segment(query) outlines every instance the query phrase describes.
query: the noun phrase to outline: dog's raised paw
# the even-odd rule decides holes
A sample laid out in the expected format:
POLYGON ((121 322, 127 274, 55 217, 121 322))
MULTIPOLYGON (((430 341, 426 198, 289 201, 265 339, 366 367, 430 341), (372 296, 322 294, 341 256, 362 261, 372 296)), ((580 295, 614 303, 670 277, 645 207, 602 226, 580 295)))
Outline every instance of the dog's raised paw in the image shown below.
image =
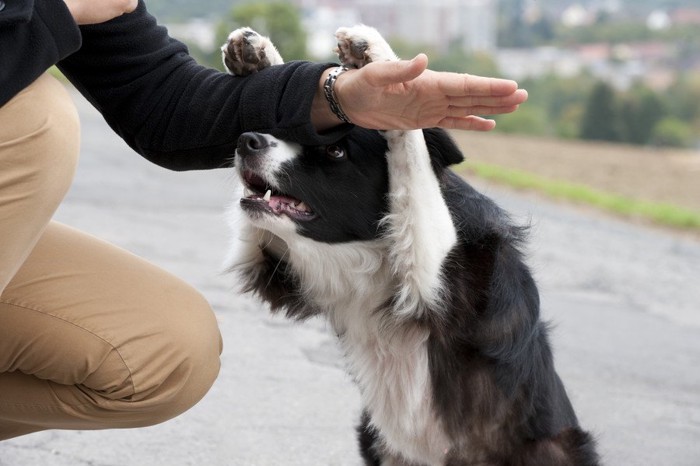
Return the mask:
POLYGON ((270 39, 259 34, 251 28, 244 27, 231 32, 226 42, 221 48, 224 65, 231 74, 239 76, 246 76, 270 66, 283 63, 283 60, 279 53, 270 39))
POLYGON ((377 30, 371 27, 364 25, 359 25, 352 27, 341 27, 336 32, 337 47, 336 52, 341 62, 344 65, 351 68, 360 68, 369 63, 377 61, 389 61, 398 60, 398 58, 388 44, 377 30))

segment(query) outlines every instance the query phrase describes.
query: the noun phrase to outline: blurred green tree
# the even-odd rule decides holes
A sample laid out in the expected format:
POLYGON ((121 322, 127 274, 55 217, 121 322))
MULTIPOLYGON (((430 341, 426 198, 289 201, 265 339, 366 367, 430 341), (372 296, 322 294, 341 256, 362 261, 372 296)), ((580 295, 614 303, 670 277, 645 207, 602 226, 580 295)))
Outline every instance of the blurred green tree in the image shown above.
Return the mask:
POLYGON ((499 5, 498 37, 497 39, 499 47, 509 47, 516 48, 533 46, 535 42, 531 28, 524 22, 522 13, 524 9, 525 0, 500 0, 499 5))
POLYGON ((598 82, 593 88, 587 101, 581 123, 580 137, 587 140, 620 141, 619 119, 616 102, 616 97, 614 89, 606 83, 602 82, 598 82))
POLYGON ((655 127, 651 136, 650 140, 653 144, 661 146, 686 147, 691 147, 693 143, 693 131, 689 124, 674 117, 668 117, 661 120, 655 127))
POLYGON ((644 145, 650 143, 652 136, 652 132, 659 121, 663 119, 666 114, 666 110, 663 102, 659 96, 650 89, 644 86, 638 85, 634 87, 623 97, 619 112, 620 138, 622 141, 634 144, 644 145))
MULTIPOLYGON (((463 46, 462 41, 458 39, 449 44, 447 50, 440 53, 436 52, 429 56, 430 60, 430 68, 434 70, 473 74, 483 76, 497 76, 499 72, 498 68, 492 57, 487 53, 473 52, 467 52, 463 46)), ((407 56, 407 58, 412 58, 412 56, 407 56)))
POLYGON ((668 89, 665 98, 668 108, 668 113, 682 120, 700 125, 700 74, 696 73, 686 73, 681 75, 677 81, 668 89))
POLYGON ((252 28, 261 34, 268 36, 276 46, 285 61, 302 60, 307 58, 306 42, 307 36, 302 24, 300 11, 295 5, 289 2, 282 1, 267 3, 248 3, 234 7, 226 20, 219 24, 217 28, 217 43, 224 43, 229 33, 237 28, 247 26, 252 28))
POLYGON ((538 136, 552 136, 552 132, 549 126, 549 121, 543 108, 523 106, 516 112, 511 114, 499 116, 495 118, 497 122, 497 131, 505 133, 517 133, 538 136))

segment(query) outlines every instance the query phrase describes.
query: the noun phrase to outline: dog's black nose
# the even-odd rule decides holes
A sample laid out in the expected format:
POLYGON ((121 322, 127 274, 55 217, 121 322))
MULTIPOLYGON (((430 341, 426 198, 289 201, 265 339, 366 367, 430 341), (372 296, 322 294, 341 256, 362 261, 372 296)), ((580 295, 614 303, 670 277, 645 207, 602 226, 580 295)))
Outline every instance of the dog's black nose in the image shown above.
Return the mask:
POLYGON ((242 156, 252 155, 259 153, 269 147, 269 143, 266 137, 261 134, 253 132, 248 132, 241 134, 238 140, 237 150, 242 156))

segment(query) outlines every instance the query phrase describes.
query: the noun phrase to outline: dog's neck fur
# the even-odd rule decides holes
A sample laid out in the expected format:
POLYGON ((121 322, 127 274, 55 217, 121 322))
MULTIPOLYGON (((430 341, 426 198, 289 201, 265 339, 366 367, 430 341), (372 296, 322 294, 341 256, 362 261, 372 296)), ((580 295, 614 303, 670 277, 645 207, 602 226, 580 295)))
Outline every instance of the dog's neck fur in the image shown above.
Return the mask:
POLYGON ((329 318, 336 333, 341 334, 346 330, 343 315, 355 313, 362 309, 379 309, 390 300, 393 287, 389 282, 391 275, 388 271, 388 249, 386 240, 380 240, 347 243, 341 245, 320 243, 301 236, 284 240, 264 230, 257 230, 258 246, 260 250, 286 263, 299 280, 301 288, 300 292, 329 318))

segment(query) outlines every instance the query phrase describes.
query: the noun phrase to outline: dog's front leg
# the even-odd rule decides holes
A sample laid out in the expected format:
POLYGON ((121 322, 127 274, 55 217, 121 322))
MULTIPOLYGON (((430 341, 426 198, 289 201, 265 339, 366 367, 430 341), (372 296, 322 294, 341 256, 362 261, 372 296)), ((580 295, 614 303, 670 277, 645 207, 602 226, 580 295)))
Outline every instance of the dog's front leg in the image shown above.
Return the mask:
POLYGON ((429 309, 439 309, 443 295, 443 283, 442 268, 447 256, 456 243, 457 235, 450 213, 443 197, 438 180, 432 167, 428 150, 421 130, 411 131, 386 131, 385 135, 389 147, 387 155, 390 186, 389 192, 390 212, 386 219, 390 244, 390 262, 397 281, 398 293, 394 305, 395 312, 401 316, 419 318, 429 309))
MULTIPOLYGON (((409 318, 422 318, 427 309, 438 309, 442 298, 442 269, 444 261, 456 242, 457 234, 434 171, 422 131, 388 131, 384 133, 388 143, 388 154, 390 211, 384 220, 390 245, 389 258, 398 289, 393 305, 397 315, 409 318)), ((371 27, 361 25, 349 28, 340 28, 336 33, 339 57, 345 66, 360 68, 370 62, 399 60, 392 49, 379 33, 371 27)))

